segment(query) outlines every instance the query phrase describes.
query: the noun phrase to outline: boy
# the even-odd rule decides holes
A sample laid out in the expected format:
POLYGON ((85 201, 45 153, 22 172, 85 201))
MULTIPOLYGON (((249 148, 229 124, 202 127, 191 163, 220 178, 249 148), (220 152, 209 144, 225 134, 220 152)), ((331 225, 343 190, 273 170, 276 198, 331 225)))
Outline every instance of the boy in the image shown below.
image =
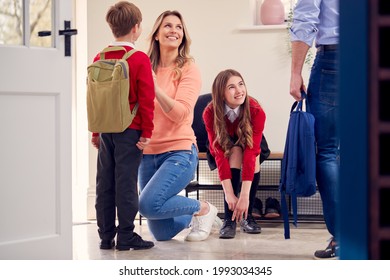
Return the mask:
MULTIPOLYGON (((136 115, 129 127, 121 133, 93 133, 91 142, 98 150, 96 185, 96 211, 98 231, 100 238, 100 249, 111 249, 115 247, 115 236, 117 237, 116 244, 116 250, 145 249, 153 247, 154 243, 150 241, 144 241, 134 230, 134 220, 138 210, 138 190, 137 186, 138 174, 138 169, 142 156, 142 150, 149 142, 153 131, 154 101, 155 96, 152 72, 149 57, 144 53, 138 50, 127 60, 129 65, 130 79, 129 105, 132 110, 137 102, 139 106, 136 115), (114 226, 117 212, 118 226, 114 226)), ((106 16, 106 20, 112 30, 115 40, 110 46, 122 46, 128 51, 133 50, 135 42, 141 34, 141 27, 142 15, 138 7, 128 1, 121 1, 110 7, 106 16)), ((120 50, 106 53, 105 59, 121 59, 125 52, 120 50)), ((99 53, 94 60, 99 60, 99 53)))

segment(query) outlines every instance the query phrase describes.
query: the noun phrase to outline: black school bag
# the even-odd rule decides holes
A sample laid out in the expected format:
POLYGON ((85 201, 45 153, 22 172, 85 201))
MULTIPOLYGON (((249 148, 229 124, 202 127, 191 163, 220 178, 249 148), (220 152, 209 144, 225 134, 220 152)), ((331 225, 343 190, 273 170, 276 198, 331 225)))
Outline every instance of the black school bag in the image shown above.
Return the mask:
POLYGON ((286 196, 290 196, 293 214, 293 224, 297 227, 297 197, 308 197, 316 194, 316 152, 314 128, 315 118, 310 112, 306 98, 306 94, 302 91, 303 100, 294 102, 290 112, 290 116, 282 164, 280 184, 279 189, 281 193, 281 207, 284 223, 285 239, 290 239, 289 218, 288 207, 287 205, 286 196), (302 106, 303 101, 305 99, 306 111, 303 111, 302 106))

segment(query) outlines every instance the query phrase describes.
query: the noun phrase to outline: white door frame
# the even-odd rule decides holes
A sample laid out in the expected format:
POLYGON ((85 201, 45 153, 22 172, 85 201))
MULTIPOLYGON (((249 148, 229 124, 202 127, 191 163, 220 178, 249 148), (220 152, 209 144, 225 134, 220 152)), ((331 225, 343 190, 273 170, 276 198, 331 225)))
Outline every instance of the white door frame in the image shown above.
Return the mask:
MULTIPOLYGON (((90 143, 90 138, 91 134, 88 130, 86 103, 86 70, 91 61, 91 58, 88 52, 88 31, 87 27, 88 15, 88 4, 92 1, 84 0, 73 0, 75 9, 75 14, 76 24, 79 35, 76 41, 76 48, 77 58, 75 64, 75 86, 73 98, 74 101, 72 106, 73 110, 73 161, 73 221, 75 224, 87 222, 89 220, 94 220, 96 217, 94 205, 95 204, 96 172, 96 165, 97 151, 90 143)), ((100 5, 97 2, 92 5, 100 5)))

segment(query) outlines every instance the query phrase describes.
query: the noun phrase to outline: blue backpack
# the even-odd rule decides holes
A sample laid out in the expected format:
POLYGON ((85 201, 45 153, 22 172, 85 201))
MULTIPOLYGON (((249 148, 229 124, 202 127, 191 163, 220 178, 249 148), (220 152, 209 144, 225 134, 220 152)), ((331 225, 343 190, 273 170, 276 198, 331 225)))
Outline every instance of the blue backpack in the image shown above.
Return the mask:
POLYGON ((297 197, 308 197, 316 194, 316 153, 314 129, 314 117, 310 112, 306 98, 306 93, 301 92, 306 104, 306 111, 302 111, 302 106, 303 100, 294 102, 290 112, 290 117, 285 145, 284 153, 281 165, 281 176, 279 190, 281 193, 281 209, 284 222, 284 233, 285 239, 290 239, 289 216, 286 196, 290 196, 293 214, 293 224, 297 227, 297 197))

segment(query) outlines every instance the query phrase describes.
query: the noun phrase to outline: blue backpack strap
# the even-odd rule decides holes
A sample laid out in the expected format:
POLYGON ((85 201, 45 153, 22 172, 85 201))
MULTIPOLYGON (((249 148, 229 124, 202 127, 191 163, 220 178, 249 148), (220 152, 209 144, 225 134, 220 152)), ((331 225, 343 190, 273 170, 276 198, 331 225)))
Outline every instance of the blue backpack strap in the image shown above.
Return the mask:
MULTIPOLYGON (((286 140, 283 157, 281 165, 281 177, 280 181, 279 190, 281 194, 281 210, 284 223, 284 233, 285 239, 290 239, 289 218, 289 214, 287 202, 286 197, 286 177, 287 173, 288 151, 288 140, 289 136, 287 135, 286 140)), ((291 112, 294 108, 294 104, 291 110, 291 112)), ((288 134, 289 132, 286 133, 288 134)))
POLYGON ((293 223, 296 228, 297 226, 297 197, 295 192, 294 191, 291 195, 291 199, 293 215, 293 223))
POLYGON ((290 235, 289 220, 288 206, 287 204, 286 195, 285 191, 282 191, 281 196, 281 210, 284 223, 284 235, 285 239, 290 239, 290 235))

